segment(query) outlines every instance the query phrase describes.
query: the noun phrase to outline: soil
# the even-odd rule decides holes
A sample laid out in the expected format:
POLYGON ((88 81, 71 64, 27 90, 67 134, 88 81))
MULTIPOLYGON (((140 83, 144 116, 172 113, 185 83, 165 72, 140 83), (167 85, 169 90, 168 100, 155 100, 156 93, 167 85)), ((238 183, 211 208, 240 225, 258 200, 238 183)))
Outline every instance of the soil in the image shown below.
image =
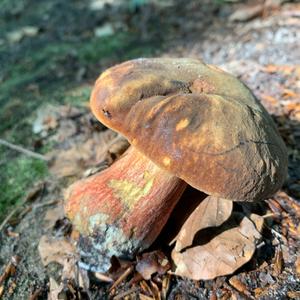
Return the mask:
MULTIPOLYGON (((164 56, 201 58, 208 63, 219 65, 244 81, 262 102, 274 119, 289 150, 289 175, 281 192, 261 205, 260 210, 267 208, 279 212, 280 218, 268 219, 263 238, 264 244, 259 248, 251 261, 232 275, 220 277, 214 280, 197 282, 173 276, 166 299, 300 299, 300 276, 296 261, 300 254, 300 108, 300 5, 293 2, 267 1, 259 16, 237 22, 230 21, 230 16, 234 10, 247 8, 247 4, 206 1, 160 1, 148 2, 130 1, 125 5, 115 1, 97 10, 91 9, 89 1, 39 1, 35 0, 19 1, 1 0, 0 25, 4 30, 0 34, 0 81, 3 88, 0 95, 1 108, 0 125, 1 135, 10 141, 43 153, 56 149, 63 151, 64 144, 51 140, 52 133, 44 138, 40 133, 32 134, 32 124, 36 117, 36 110, 47 104, 76 106, 82 115, 87 117, 93 131, 93 121, 85 105, 92 83, 101 71, 112 65, 130 58, 145 56, 164 56), (22 37, 19 41, 12 41, 7 34, 29 25, 38 27, 38 33, 22 37), (282 267, 278 273, 274 271, 278 249, 282 256, 282 267), (109 25, 114 34, 102 35, 104 24, 109 25), (233 284, 232 277, 236 277, 240 285, 233 284), (100 37, 95 34, 97 27, 100 37)), ((9 179, 23 187, 11 198, 1 194, 0 202, 10 204, 3 207, 2 221, 15 204, 19 208, 0 233, 0 276, 14 255, 19 257, 15 272, 4 282, 2 299, 46 299, 49 289, 49 277, 56 277, 61 267, 53 264, 46 268, 42 265, 38 251, 38 245, 42 234, 53 234, 52 224, 45 220, 46 211, 54 208, 63 198, 63 189, 77 177, 59 178, 44 171, 38 172, 33 181, 20 180, 14 172, 13 179, 5 177, 10 166, 9 162, 18 167, 20 163, 20 155, 1 147, 1 177, 6 193, 13 193, 14 188, 9 186, 9 179), (39 178, 43 184, 35 196, 29 199, 25 197, 39 178)), ((82 298, 107 299, 109 285, 92 279, 89 294, 81 293, 82 298)), ((116 295, 131 290, 132 286, 126 279, 117 290, 116 295)), ((130 299, 139 299, 138 293, 133 293, 130 299)), ((32 173, 32 165, 25 171, 32 173)), ((102 127, 95 130, 101 131, 106 129, 102 127)))

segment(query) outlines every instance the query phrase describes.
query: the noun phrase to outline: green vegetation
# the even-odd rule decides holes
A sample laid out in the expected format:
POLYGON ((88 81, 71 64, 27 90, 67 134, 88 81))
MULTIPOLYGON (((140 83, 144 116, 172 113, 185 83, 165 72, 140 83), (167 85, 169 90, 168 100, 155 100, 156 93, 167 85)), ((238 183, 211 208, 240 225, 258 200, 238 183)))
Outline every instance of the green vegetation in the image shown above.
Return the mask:
MULTIPOLYGON (((91 88, 88 84, 84 84, 81 79, 77 80, 79 69, 84 69, 93 80, 88 81, 89 85, 101 71, 98 62, 107 61, 119 61, 141 56, 148 56, 154 53, 154 48, 146 43, 136 44, 136 38, 127 32, 118 32, 112 36, 99 38, 94 37, 84 41, 65 42, 51 41, 44 43, 39 43, 26 50, 26 55, 19 57, 19 52, 15 54, 18 63, 10 63, 2 60, 0 78, 1 82, 0 103, 1 108, 0 117, 0 137, 8 141, 38 152, 44 152, 51 149, 51 145, 46 143, 40 147, 33 146, 39 137, 32 135, 32 122, 37 108, 46 103, 59 104, 69 103, 73 105, 81 105, 88 100, 91 88)), ((14 204, 21 200, 25 193, 35 181, 47 175, 47 165, 43 162, 31 159, 1 146, 0 157, 0 220, 14 204)), ((0 59, 8 55, 9 47, 0 46, 0 59)), ((20 43, 25 47, 27 42, 25 37, 20 43)))
POLYGON ((40 160, 28 158, 23 156, 21 156, 14 159, 8 161, 0 166, 0 179, 1 183, 0 194, 0 220, 5 216, 9 207, 19 202, 23 199, 27 192, 30 187, 37 181, 47 175, 47 167, 46 163, 40 160))

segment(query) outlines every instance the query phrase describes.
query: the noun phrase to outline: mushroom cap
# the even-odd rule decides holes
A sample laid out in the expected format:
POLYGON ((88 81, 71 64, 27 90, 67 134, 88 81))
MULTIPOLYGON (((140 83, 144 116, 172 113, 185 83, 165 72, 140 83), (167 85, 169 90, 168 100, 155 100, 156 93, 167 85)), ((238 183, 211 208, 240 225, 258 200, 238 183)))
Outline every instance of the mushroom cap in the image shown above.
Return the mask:
POLYGON ((127 137, 128 141, 160 167, 181 178, 195 188, 213 196, 239 201, 252 201, 264 199, 276 192, 282 185, 287 173, 287 151, 271 117, 246 86, 236 78, 216 67, 194 59, 154 58, 156 59, 138 59, 126 62, 106 70, 97 80, 91 96, 91 107, 94 114, 102 123, 127 137))

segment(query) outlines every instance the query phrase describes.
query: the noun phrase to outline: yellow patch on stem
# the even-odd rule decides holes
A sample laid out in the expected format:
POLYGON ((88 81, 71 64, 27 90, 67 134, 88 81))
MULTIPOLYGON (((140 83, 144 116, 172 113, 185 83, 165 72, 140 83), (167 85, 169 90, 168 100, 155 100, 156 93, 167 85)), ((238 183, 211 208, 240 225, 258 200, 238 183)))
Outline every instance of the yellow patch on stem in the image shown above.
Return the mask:
POLYGON ((182 130, 182 129, 186 128, 189 124, 189 120, 186 118, 185 118, 181 120, 177 123, 176 127, 176 131, 182 130))
POLYGON ((117 198, 118 198, 124 203, 125 203, 128 208, 132 208, 141 198, 146 196, 150 191, 152 187, 154 180, 154 178, 147 178, 147 181, 141 186, 138 185, 134 182, 124 179, 126 180, 121 180, 113 179, 108 182, 108 187, 112 188, 113 192, 117 198))
POLYGON ((163 163, 165 166, 169 166, 171 162, 171 159, 168 157, 164 157, 163 159, 163 163))

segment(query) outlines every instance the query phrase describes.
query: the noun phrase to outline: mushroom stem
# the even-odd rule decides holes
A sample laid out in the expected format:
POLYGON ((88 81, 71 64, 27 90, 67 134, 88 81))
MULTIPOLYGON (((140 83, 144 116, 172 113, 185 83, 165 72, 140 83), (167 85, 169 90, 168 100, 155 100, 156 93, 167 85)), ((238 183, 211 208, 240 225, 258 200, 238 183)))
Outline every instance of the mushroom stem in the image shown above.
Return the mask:
POLYGON ((167 221, 169 216, 186 187, 186 183, 180 179, 161 169, 132 146, 131 146, 121 158, 110 167, 102 172, 85 179, 76 182, 67 189, 65 196, 65 211, 67 216, 81 235, 79 242, 83 267, 100 272, 106 272, 110 265, 110 257, 114 255, 120 257, 132 257, 136 252, 148 248, 156 238, 167 221))

